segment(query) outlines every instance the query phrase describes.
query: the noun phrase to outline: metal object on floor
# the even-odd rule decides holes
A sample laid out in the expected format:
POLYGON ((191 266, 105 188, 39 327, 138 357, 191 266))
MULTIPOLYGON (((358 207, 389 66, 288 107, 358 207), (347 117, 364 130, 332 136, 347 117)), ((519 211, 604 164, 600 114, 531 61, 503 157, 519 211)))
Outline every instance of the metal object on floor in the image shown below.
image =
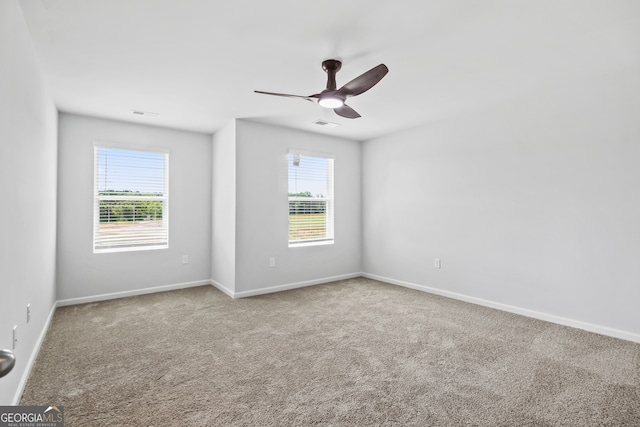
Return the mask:
POLYGON ((13 352, 9 350, 0 349, 0 378, 8 374, 13 368, 15 364, 15 356, 13 352))

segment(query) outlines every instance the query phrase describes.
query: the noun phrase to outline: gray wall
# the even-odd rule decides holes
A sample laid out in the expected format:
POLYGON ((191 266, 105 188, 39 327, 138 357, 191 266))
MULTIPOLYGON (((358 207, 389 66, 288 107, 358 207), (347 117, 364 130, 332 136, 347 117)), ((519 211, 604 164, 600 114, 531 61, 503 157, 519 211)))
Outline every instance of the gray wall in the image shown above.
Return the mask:
POLYGON ((236 200, 236 292, 243 296, 259 289, 287 286, 357 274, 361 273, 361 213, 360 194, 361 190, 360 143, 353 141, 241 120, 236 123, 236 165, 237 177, 236 200), (290 148, 335 154, 335 245, 288 248, 287 153, 290 148), (269 268, 269 257, 276 257, 276 267, 269 268))
POLYGON ((231 295, 235 292, 236 262, 236 151, 236 123, 234 119, 213 135, 212 162, 212 187, 213 191, 212 198, 212 244, 211 277, 216 286, 224 290, 231 295))
POLYGON ((58 300, 65 300, 166 286, 190 285, 194 282, 208 282, 210 278, 211 242, 211 135, 113 121, 61 113, 59 123, 58 245, 57 280, 58 300), (157 146, 169 148, 169 214, 170 220, 169 249, 157 250, 94 254, 92 247, 93 195, 93 141, 101 141, 149 147, 157 146), (189 264, 182 264, 182 255, 189 255, 189 264))
POLYGON ((488 304, 578 326, 593 326, 602 332, 640 340, 640 317, 637 305, 640 300, 640 124, 640 66, 564 80, 524 97, 363 143, 364 271, 373 275, 458 296, 469 297, 488 304), (433 258, 442 258, 442 270, 433 269, 433 258))
POLYGON ((0 4, 0 61, 2 73, 0 80, 0 169, 0 249, 0 348, 12 349, 12 327, 18 325, 19 339, 15 352, 17 359, 16 366, 10 374, 0 380, 0 405, 14 404, 26 380, 27 368, 35 355, 39 341, 55 303, 56 191, 57 149, 57 111, 46 91, 19 4, 14 0, 2 0, 0 4), (26 322, 26 305, 31 303, 32 313, 30 323, 26 322))

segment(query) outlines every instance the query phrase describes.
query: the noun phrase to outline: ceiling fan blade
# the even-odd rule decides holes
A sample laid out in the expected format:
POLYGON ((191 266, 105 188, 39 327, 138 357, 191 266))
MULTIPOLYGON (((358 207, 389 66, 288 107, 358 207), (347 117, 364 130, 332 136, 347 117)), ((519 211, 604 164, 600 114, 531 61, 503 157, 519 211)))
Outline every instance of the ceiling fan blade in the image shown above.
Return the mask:
POLYGON ((340 107, 334 108, 334 112, 340 116, 347 118, 353 119, 361 117, 355 110, 345 104, 344 104, 340 107))
POLYGON ((381 64, 368 71, 352 80, 340 88, 337 92, 337 94, 347 97, 358 95, 368 90, 378 83, 389 71, 385 64, 381 64))
POLYGON ((305 96, 288 94, 259 91, 255 90, 254 92, 259 94, 263 94, 275 96, 304 99, 313 102, 317 102, 317 97, 318 99, 319 95, 315 95, 305 96))

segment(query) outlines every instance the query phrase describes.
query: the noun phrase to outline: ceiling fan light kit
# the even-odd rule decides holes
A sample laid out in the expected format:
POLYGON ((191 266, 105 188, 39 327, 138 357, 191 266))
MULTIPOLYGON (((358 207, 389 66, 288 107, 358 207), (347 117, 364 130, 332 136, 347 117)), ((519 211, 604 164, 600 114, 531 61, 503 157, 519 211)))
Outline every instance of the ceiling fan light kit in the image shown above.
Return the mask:
POLYGON ((336 73, 340 70, 342 65, 341 61, 335 59, 323 60, 322 67, 327 74, 327 82, 326 89, 319 93, 307 96, 285 94, 281 93, 258 91, 253 91, 260 94, 304 99, 316 103, 325 108, 332 108, 336 114, 343 117, 353 119, 361 117, 359 114, 345 103, 347 98, 359 95, 370 89, 380 81, 388 72, 388 69, 383 63, 357 77, 338 89, 336 82, 336 73))
POLYGON ((329 96, 325 97, 321 96, 318 102, 320 106, 327 108, 337 108, 343 105, 344 105, 344 100, 334 97, 329 96))

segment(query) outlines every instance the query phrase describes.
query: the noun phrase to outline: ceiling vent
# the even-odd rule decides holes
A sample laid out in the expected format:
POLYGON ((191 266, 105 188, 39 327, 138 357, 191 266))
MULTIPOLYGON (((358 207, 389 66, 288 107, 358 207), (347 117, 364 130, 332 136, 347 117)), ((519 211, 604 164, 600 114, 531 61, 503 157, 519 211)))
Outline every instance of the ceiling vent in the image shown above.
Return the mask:
POLYGON ((155 117, 159 116, 159 113, 145 111, 139 110, 131 110, 133 114, 138 115, 144 116, 155 117))
POLYGON ((315 121, 314 120, 313 124, 329 128, 335 128, 339 126, 341 126, 340 125, 336 123, 330 122, 323 120, 319 119, 315 121))

